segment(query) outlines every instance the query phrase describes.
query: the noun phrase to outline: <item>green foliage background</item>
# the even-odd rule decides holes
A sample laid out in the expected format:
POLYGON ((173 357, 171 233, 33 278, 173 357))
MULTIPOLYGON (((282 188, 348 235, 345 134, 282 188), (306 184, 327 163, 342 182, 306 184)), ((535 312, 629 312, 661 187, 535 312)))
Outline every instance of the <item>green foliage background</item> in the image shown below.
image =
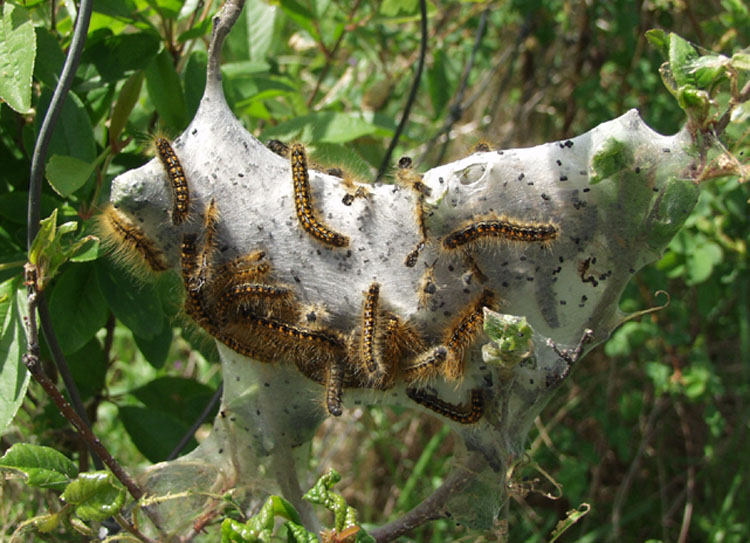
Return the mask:
MULTIPOLYGON (((537 422, 528 453, 562 487, 560 500, 555 486, 531 465, 518 472, 519 487, 507 506, 508 541, 543 541, 566 511, 587 501, 593 510, 559 541, 747 541, 750 473, 750 286, 748 186, 729 178, 706 184, 696 211, 660 261, 643 271, 627 289, 621 305, 626 312, 658 305, 653 293, 661 288, 672 294, 669 308, 624 325, 585 361, 537 422)), ((680 129, 685 116, 659 79, 660 53, 646 44, 645 30, 659 27, 728 57, 750 43, 750 11, 741 0, 579 2, 562 0, 429 3, 429 44, 425 72, 407 128, 394 157, 411 154, 422 170, 466 154, 479 139, 506 148, 571 137, 637 106, 649 126, 668 134, 680 129), (486 30, 475 49, 476 35, 486 9, 486 30), (464 76, 463 108, 455 108, 464 76)), ((397 124, 411 86, 419 50, 418 1, 249 0, 224 49, 224 88, 232 110, 256 137, 303 141, 321 163, 343 165, 365 181, 372 179, 397 124)), ((196 111, 205 81, 206 47, 217 1, 113 0, 96 2, 84 54, 51 145, 41 217, 57 209, 57 222, 78 222, 77 240, 93 232, 93 214, 107 200, 112 177, 147 160, 148 133, 180 134, 196 111)), ((182 326, 178 277, 169 274, 145 284, 129 276, 93 248, 63 266, 46 289, 55 328, 98 434, 122 464, 131 468, 165 458, 221 382, 214 347, 182 326)), ((439 421, 408 412, 374 409, 351 412, 324 425, 315 444, 309 484, 332 465, 344 475, 339 489, 364 521, 380 525, 413 507, 438 484, 450 466, 453 437, 439 421)), ((0 280, 11 297, 25 261, 26 205, 31 152, 72 35, 71 2, 7 1, 2 6, 4 19, 28 45, 33 71, 21 65, 16 87, 5 80, 0 93, 0 280)), ((17 441, 48 445, 75 459, 83 472, 91 467, 79 441, 39 388, 32 384, 17 416, 2 435, 2 451, 17 441)), ((0 534, 7 537, 23 519, 59 506, 55 496, 9 481, 0 483, 0 534)), ((475 540, 477 535, 440 520, 411 534, 416 541, 475 540)), ((727 147, 741 160, 747 150, 747 122, 737 122, 727 132, 727 147)), ((69 533, 44 536, 55 541, 77 540, 69 533)))

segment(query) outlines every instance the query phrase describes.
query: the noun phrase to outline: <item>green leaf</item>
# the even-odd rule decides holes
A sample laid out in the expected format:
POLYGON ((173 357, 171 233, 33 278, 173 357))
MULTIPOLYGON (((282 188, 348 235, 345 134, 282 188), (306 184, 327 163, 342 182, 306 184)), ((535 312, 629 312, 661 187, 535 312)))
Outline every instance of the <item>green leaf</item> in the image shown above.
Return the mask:
POLYGON ((78 385, 81 397, 84 401, 99 394, 103 389, 105 384, 108 359, 100 343, 96 338, 92 338, 84 347, 74 353, 68 355, 67 360, 74 382, 78 385))
POLYGON ((113 475, 108 471, 83 472, 78 478, 70 483, 61 496, 68 504, 74 505, 77 516, 85 521, 101 521, 119 512, 125 502, 125 491, 117 486, 113 475))
MULTIPOLYGON (((265 543, 271 540, 277 516, 287 519, 292 524, 297 526, 301 525, 300 517, 290 502, 279 496, 272 495, 266 501, 257 514, 252 517, 244 524, 228 518, 222 523, 221 531, 222 535, 221 543, 265 543)), ((302 536, 303 532, 295 531, 302 536)), ((298 541, 308 541, 306 538, 298 541)))
POLYGON ((312 12, 295 0, 280 0, 281 7, 285 14, 299 26, 305 30, 317 41, 320 37, 312 22, 315 18, 312 12))
POLYGON ((140 281, 122 267, 116 265, 109 260, 100 260, 97 270, 98 284, 112 311, 116 317, 136 335, 148 339, 153 338, 162 332, 164 321, 160 300, 158 292, 152 283, 140 281))
POLYGON ((109 139, 110 143, 118 141, 119 137, 126 125, 128 119, 140 95, 145 75, 143 71, 139 71, 129 77, 123 85, 114 107, 110 121, 109 134, 109 139))
POLYGON ((360 137, 374 133, 379 129, 355 114, 328 111, 301 116, 279 124, 264 131, 262 139, 279 139, 283 141, 299 140, 304 142, 327 143, 342 143, 354 140, 360 137))
POLYGON ((86 263, 71 266, 62 273, 54 287, 50 301, 50 309, 52 324, 64 353, 74 353, 84 346, 106 322, 109 312, 107 302, 99 287, 96 275, 95 265, 86 263))
POLYGON ((171 326, 164 326, 162 332, 150 338, 144 338, 134 334, 136 344, 143 355, 152 367, 159 369, 163 367, 166 361, 169 352, 173 337, 173 332, 171 326))
POLYGON ((212 18, 206 18, 201 21, 198 21, 197 25, 182 33, 178 37, 177 42, 183 43, 189 40, 200 38, 210 33, 212 22, 212 18))
POLYGON ((94 164, 82 161, 72 156, 68 156, 52 155, 46 166, 46 176, 48 181, 54 190, 61 196, 65 198, 70 196, 77 190, 83 186, 90 177, 94 170, 94 164))
POLYGON ((731 65, 736 69, 742 71, 750 71, 750 54, 745 51, 734 54, 731 59, 731 65))
POLYGON ((686 85, 696 85, 696 80, 692 70, 692 62, 696 60, 699 56, 695 48, 691 43, 674 33, 669 33, 669 63, 675 81, 678 87, 686 85))
POLYGON ((211 387, 187 378, 172 376, 166 376, 157 378, 143 386, 130 392, 144 404, 147 408, 169 414, 189 427, 196 421, 215 392, 211 387))
MULTIPOLYGON (((159 411, 137 406, 119 406, 119 416, 129 436, 139 451, 151 462, 164 461, 190 427, 172 415, 159 411)), ((189 450, 197 446, 197 442, 192 438, 185 450, 189 450)))
POLYGON ((246 4, 244 9, 247 22, 248 34, 252 39, 248 40, 249 56, 250 60, 265 60, 276 47, 276 43, 279 38, 280 34, 277 30, 277 24, 280 19, 278 6, 270 4, 261 0, 249 0, 246 4))
POLYGON ((318 537, 314 533, 309 531, 301 525, 290 522, 286 522, 285 525, 289 533, 289 541, 296 543, 318 543, 318 537))
MULTIPOLYGON (((49 155, 72 156, 84 161, 93 163, 96 159, 96 145, 92 125, 85 106, 78 96, 71 90, 65 100, 58 122, 50 140, 49 155)), ((38 106, 38 113, 35 118, 35 138, 38 135, 42 120, 46 114, 52 94, 51 89, 43 89, 38 106)))
POLYGON ((698 201, 700 190, 698 186, 690 180, 670 177, 664 185, 645 226, 645 232, 649 246, 656 250, 660 251, 666 246, 679 230, 687 219, 698 201))
POLYGON ((14 417, 24 399, 29 380, 29 374, 23 361, 22 357, 26 350, 25 339, 25 332, 23 326, 23 313, 25 313, 25 301, 18 297, 19 287, 21 283, 20 277, 15 277, 0 284, 0 323, 2 327, 0 333, 0 435, 14 417))
POLYGON ((669 54, 669 40, 667 35, 662 29, 653 29, 646 31, 645 36, 648 42, 659 50, 663 54, 664 58, 668 58, 669 54))
POLYGON ((687 284, 694 285, 699 284, 707 280, 711 275, 715 265, 721 263, 723 254, 720 246, 712 242, 708 242, 698 246, 695 250, 690 252, 687 256, 687 270, 688 272, 686 280, 687 284))
POLYGON ((336 470, 330 469, 328 473, 319 478, 314 487, 304 494, 303 498, 311 503, 323 505, 335 515, 334 528, 339 532, 348 527, 356 524, 356 510, 348 505, 342 495, 332 492, 332 488, 341 480, 341 476, 336 470))
POLYGON ((31 109, 31 89, 33 69, 36 53, 36 36, 32 22, 28 12, 23 7, 9 3, 4 3, 2 17, 0 24, 0 98, 6 102, 11 108, 20 113, 28 113, 31 109))
POLYGON ((427 84, 433 108, 435 119, 443 116, 444 110, 450 99, 452 94, 452 87, 448 79, 447 72, 447 65, 448 61, 446 53, 443 49, 437 49, 433 56, 433 61, 427 72, 427 84))
POLYGON ((670 381, 671 371, 670 367, 660 362, 648 362, 645 366, 645 373, 651 380, 657 393, 662 394, 668 392, 670 385, 670 381))
POLYGON ((70 262, 89 262, 98 259, 100 255, 100 240, 91 236, 87 236, 81 239, 81 242, 77 247, 75 251, 70 258, 70 262))
POLYGON ((192 118, 195 114, 197 110, 205 88, 206 77, 207 57, 206 51, 199 51, 192 52, 188 60, 184 72, 184 76, 185 99, 188 116, 192 118))
POLYGON ((345 173, 361 179, 368 180, 372 178, 372 170, 370 166, 355 149, 344 144, 320 143, 316 143, 315 145, 308 147, 310 154, 314 160, 327 168, 337 167, 342 169, 345 173))
POLYGON ((95 34, 90 37, 85 50, 84 59, 94 64, 105 82, 115 82, 124 78, 127 73, 144 69, 152 60, 156 56, 160 46, 160 37, 152 32, 145 32, 113 34, 110 28, 98 30, 95 34))
POLYGON ((586 503, 583 503, 576 509, 571 510, 566 513, 566 517, 558 522, 550 537, 549 543, 552 543, 556 541, 574 524, 584 516, 589 513, 591 509, 590 505, 586 503))
MULTIPOLYGON (((28 191, 17 191, 0 194, 0 216, 16 224, 25 226, 27 221, 27 213, 28 191)), ((47 217, 58 207, 59 200, 52 196, 44 193, 41 196, 41 205, 40 216, 47 217)))
POLYGON ((26 477, 27 484, 34 487, 48 488, 56 490, 63 490, 78 473, 77 465, 55 449, 49 447, 20 443, 15 443, 0 459, 0 467, 23 473, 26 477))
POLYGON ((78 226, 76 222, 68 222, 57 226, 57 209, 55 209, 49 217, 40 221, 40 229, 32 243, 31 249, 29 253, 29 261, 37 267, 37 281, 39 290, 44 290, 53 277, 57 274, 58 269, 72 256, 78 254, 89 243, 95 239, 91 235, 72 242, 63 243, 63 236, 75 232, 78 226))
POLYGON ((174 67, 170 54, 165 48, 152 61, 146 68, 145 73, 147 89, 150 97, 155 106, 157 111, 169 130, 177 132, 181 131, 187 123, 187 116, 184 96, 179 77, 174 67))
POLYGON ((590 183, 593 185, 605 180, 626 169, 633 163, 632 150, 623 142, 618 140, 614 137, 610 137, 597 148, 591 159, 591 163, 590 167, 591 173, 590 183))
POLYGON ((182 7, 183 1, 181 0, 146 0, 148 4, 158 11, 157 12, 165 18, 172 19, 176 19, 182 7))
POLYGON ((163 312, 168 320, 176 316, 182 311, 185 294, 184 291, 184 286, 181 274, 174 270, 170 270, 157 276, 154 284, 159 293, 163 312))
POLYGON ((42 26, 37 26, 35 29, 37 44, 37 55, 34 68, 34 77, 48 87, 52 88, 56 86, 63 65, 65 60, 65 55, 58 42, 48 30, 42 26))
POLYGON ((417 13, 419 4, 418 0, 384 0, 380 7, 380 13, 386 17, 394 17, 400 15, 412 15, 417 13))

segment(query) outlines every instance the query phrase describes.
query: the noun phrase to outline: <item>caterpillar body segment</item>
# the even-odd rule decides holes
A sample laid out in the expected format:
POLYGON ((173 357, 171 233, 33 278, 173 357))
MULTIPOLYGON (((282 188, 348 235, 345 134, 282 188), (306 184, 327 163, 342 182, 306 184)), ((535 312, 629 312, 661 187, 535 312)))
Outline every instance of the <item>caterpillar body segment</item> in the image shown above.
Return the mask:
POLYGON ((190 193, 188 183, 182 166, 169 141, 163 137, 157 137, 154 141, 154 146, 158 156, 166 172, 171 187, 173 202, 173 208, 171 214, 172 225, 181 225, 188 217, 190 209, 190 193))
POLYGON ((417 381, 430 379, 439 375, 442 367, 448 356, 448 351, 444 346, 440 345, 428 350, 411 360, 403 367, 403 371, 404 379, 409 383, 417 381))
POLYGON ((552 222, 521 221, 502 216, 488 215, 475 220, 471 220, 442 238, 441 245, 444 250, 450 251, 473 247, 480 244, 501 241, 512 242, 531 243, 535 242, 548 243, 555 240, 559 237, 559 228, 552 222))
POLYGON ((114 259, 121 262, 134 274, 140 276, 146 275, 150 272, 162 272, 167 270, 168 266, 163 254, 141 228, 137 226, 124 214, 110 204, 97 216, 97 229, 102 239, 103 245, 109 249, 114 259))
POLYGON ((349 243, 349 238, 332 230, 319 217, 315 209, 309 183, 309 175, 306 155, 304 149, 301 145, 297 144, 291 147, 290 156, 294 194, 296 216, 301 227, 312 237, 324 244, 339 248, 347 247, 349 243))
POLYGON ((415 213, 415 219, 420 239, 413 250, 406 257, 404 263, 405 267, 414 267, 418 260, 419 255, 424 249, 428 240, 427 230, 424 217, 425 213, 425 197, 430 194, 430 189, 424 183, 420 174, 413 169, 412 159, 409 157, 403 157, 399 160, 396 175, 397 181, 400 185, 410 189, 416 194, 415 213))
POLYGON ((486 288, 477 298, 462 311, 446 330, 441 343, 446 347, 448 355, 446 361, 441 371, 445 378, 451 380, 456 380, 463 377, 464 367, 464 356, 467 349, 475 340, 482 330, 484 322, 484 308, 497 309, 497 304, 495 294, 486 288))
POLYGON ((405 392, 409 398, 421 405, 446 418, 462 424, 475 424, 480 420, 484 413, 484 399, 481 389, 471 389, 470 398, 468 404, 458 405, 445 401, 435 394, 427 392, 423 389, 408 387, 405 392))

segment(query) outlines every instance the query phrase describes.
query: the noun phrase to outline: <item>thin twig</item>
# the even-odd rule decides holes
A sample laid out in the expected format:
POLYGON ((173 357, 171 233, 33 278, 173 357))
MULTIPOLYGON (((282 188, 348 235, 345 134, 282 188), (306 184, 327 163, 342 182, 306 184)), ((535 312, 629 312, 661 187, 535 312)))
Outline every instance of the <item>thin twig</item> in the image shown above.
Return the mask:
MULTIPOLYGON (((475 61, 475 57, 483 38, 489 13, 489 7, 482 12, 473 48, 466 66, 463 73, 455 99, 449 108, 449 115, 440 131, 432 139, 436 139, 443 134, 449 132, 453 125, 460 120, 467 107, 463 102, 468 80, 475 61)), ((441 163, 447 148, 448 138, 444 142, 436 162, 441 163)))
POLYGON ((617 490, 612 508, 612 529, 608 541, 618 541, 620 537, 622 507, 629 492, 636 475, 638 472, 645 452, 655 433, 656 427, 656 423, 665 406, 666 402, 663 398, 657 398, 647 420, 638 449, 632 461, 625 477, 617 490))
POLYGON ((155 540, 149 537, 144 534, 134 525, 130 522, 123 516, 118 513, 114 515, 114 517, 118 524, 120 526, 132 535, 141 541, 145 543, 157 543, 155 540))
POLYGON ((33 266, 27 264, 28 308, 27 338, 28 350, 24 355, 23 360, 29 371, 36 381, 40 384, 47 394, 54 402, 63 415, 75 428, 84 441, 102 460, 112 472, 122 483, 134 499, 138 500, 144 493, 127 473, 111 455, 95 435, 87 423, 76 412, 65 399, 55 385, 44 372, 40 360, 40 350, 36 318, 37 307, 41 299, 36 288, 35 272, 33 266))
POLYGON ((453 471, 438 489, 414 508, 397 520, 373 530, 370 533, 378 543, 387 543, 432 520, 448 517, 449 513, 445 509, 447 502, 466 486, 482 467, 484 462, 480 456, 474 455, 466 464, 453 471))
POLYGON ((323 52, 326 57, 326 62, 322 69, 318 78, 314 89, 307 101, 307 108, 311 107, 319 91, 323 81, 330 69, 334 57, 343 41, 344 36, 347 34, 346 29, 350 24, 361 3, 361 0, 356 0, 350 11, 345 29, 340 34, 334 46, 329 50, 325 48, 325 44, 321 41, 320 45, 324 48, 323 52))
POLYGON ((428 31, 427 30, 427 17, 426 0, 420 0, 421 20, 421 39, 419 60, 417 69, 410 93, 402 115, 401 120, 391 141, 387 151, 376 176, 376 181, 380 180, 384 174, 390 163, 391 157, 405 126, 409 116, 412 105, 415 100, 421 79, 426 55, 428 31))
POLYGON ((175 459, 185 447, 197 430, 206 420, 220 399, 223 392, 223 381, 217 389, 199 416, 190 428, 185 433, 179 442, 165 460, 168 461, 175 459))
POLYGON ((678 401, 673 404, 680 419, 680 425, 685 441, 686 455, 688 459, 685 503, 680 531, 677 541, 679 543, 684 543, 687 541, 694 508, 695 490, 695 479, 696 469, 694 460, 695 456, 694 444, 692 436, 691 425, 687 419, 686 411, 681 402, 678 401))
POLYGON ((731 115, 735 107, 740 104, 750 100, 750 81, 748 81, 743 88, 737 97, 732 97, 726 111, 718 121, 714 125, 714 133, 717 137, 723 134, 731 119, 731 115))
MULTIPOLYGON (((33 153, 30 173, 29 194, 27 213, 27 248, 29 252, 39 229, 43 171, 49 145, 66 97, 72 84, 86 38, 92 10, 93 0, 82 0, 80 5, 70 48, 59 79, 40 129, 33 153)), ((55 364, 62 378, 76 412, 86 424, 90 425, 86 411, 75 383, 53 329, 47 304, 43 293, 37 293, 37 302, 41 326, 55 364)), ((94 465, 99 469, 103 467, 101 460, 93 456, 94 465)))

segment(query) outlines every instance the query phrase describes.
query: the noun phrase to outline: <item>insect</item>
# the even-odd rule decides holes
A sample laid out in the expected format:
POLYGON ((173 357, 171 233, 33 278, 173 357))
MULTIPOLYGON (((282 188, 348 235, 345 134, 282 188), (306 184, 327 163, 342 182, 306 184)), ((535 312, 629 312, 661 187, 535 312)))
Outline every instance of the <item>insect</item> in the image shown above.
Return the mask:
POLYGON ((471 221, 444 237, 441 244, 444 250, 453 250, 471 246, 477 243, 492 241, 530 242, 551 242, 559 237, 559 229, 555 224, 548 222, 518 221, 507 217, 491 214, 471 221))
POLYGON ((464 366, 464 355, 466 350, 473 342, 481 330, 484 322, 484 308, 496 309, 495 293, 486 288, 474 302, 468 305, 457 317, 445 333, 443 337, 443 342, 448 352, 446 363, 442 368, 441 372, 447 379, 456 380, 463 376, 464 366))
POLYGON ((492 151, 491 146, 488 142, 484 141, 478 141, 472 148, 470 154, 472 154, 480 152, 487 152, 492 151))
POLYGON ((583 261, 579 264, 578 269, 579 275, 583 283, 591 283, 593 287, 597 287, 598 283, 597 279, 592 275, 587 275, 589 269, 592 263, 596 264, 596 258, 589 257, 583 261))
POLYGON ((129 270, 137 275, 143 275, 143 270, 149 270, 155 272, 163 272, 169 268, 162 253, 140 228, 131 222, 129 218, 110 204, 102 212, 97 218, 97 228, 101 235, 104 245, 110 249, 115 259, 124 263, 129 270))
POLYGON ((422 176, 413 169, 412 158, 404 156, 399 159, 396 177, 399 184, 409 188, 416 193, 415 215, 420 239, 416 246, 407 256, 404 263, 408 267, 414 267, 422 250, 424 249, 427 242, 427 231, 424 219, 424 205, 425 197, 430 194, 430 189, 422 182, 422 176))
POLYGON ((473 424, 479 421, 484 413, 484 400, 481 389, 472 389, 470 393, 470 398, 468 403, 464 405, 456 405, 441 399, 435 394, 427 392, 424 389, 408 387, 405 392, 410 399, 442 416, 462 424, 473 424))
POLYGON ((380 318, 378 305, 380 290, 380 285, 374 281, 370 286, 365 294, 365 298, 362 315, 361 329, 357 347, 358 355, 369 378, 376 383, 386 375, 387 371, 384 364, 380 342, 376 336, 378 331, 380 318))
POLYGON ((290 155, 293 183, 296 215, 300 224, 305 231, 320 242, 340 248, 349 246, 349 238, 332 230, 319 219, 314 209, 309 182, 309 175, 306 156, 303 146, 296 144, 291 147, 290 155))
POLYGON ((171 215, 171 220, 174 225, 180 225, 187 219, 190 208, 190 193, 186 177, 182 166, 177 156, 168 140, 163 137, 157 137, 154 142, 154 146, 158 156, 163 165, 170 183, 173 199, 173 207, 171 215))

